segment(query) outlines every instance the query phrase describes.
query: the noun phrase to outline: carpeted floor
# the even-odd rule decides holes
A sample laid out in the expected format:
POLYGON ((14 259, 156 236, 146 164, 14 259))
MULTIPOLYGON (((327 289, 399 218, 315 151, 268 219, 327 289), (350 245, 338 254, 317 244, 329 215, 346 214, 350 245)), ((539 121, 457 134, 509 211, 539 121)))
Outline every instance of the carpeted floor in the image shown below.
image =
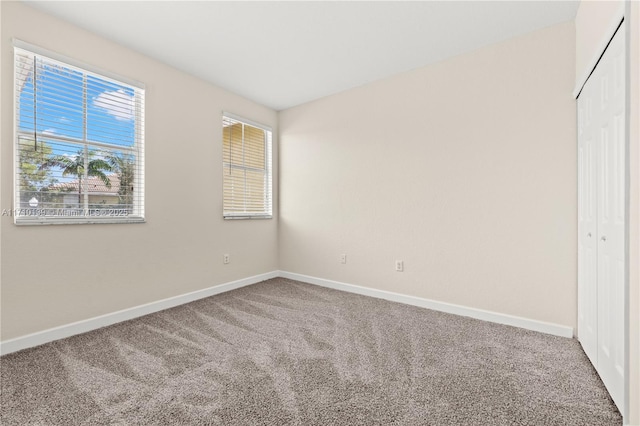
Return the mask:
POLYGON ((144 317, 0 358, 1 390, 1 425, 104 425, 537 425, 621 425, 621 418, 577 341, 389 302, 278 278, 144 317))

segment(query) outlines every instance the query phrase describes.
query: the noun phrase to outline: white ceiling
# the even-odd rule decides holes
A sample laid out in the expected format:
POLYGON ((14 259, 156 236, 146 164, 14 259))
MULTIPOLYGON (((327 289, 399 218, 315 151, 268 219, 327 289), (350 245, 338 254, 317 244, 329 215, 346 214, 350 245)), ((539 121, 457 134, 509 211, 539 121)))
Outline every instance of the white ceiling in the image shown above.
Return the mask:
POLYGON ((287 2, 144 1, 140 2, 44 1, 28 1, 35 7, 264 105, 280 110, 435 62, 522 34, 573 19, 578 7, 578 1, 491 1, 287 2))

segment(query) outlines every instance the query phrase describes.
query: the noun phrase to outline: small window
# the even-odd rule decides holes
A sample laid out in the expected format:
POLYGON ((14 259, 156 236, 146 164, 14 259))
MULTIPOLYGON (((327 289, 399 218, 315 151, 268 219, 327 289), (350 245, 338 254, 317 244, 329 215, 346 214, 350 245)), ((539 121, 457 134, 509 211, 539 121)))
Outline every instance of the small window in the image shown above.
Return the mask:
POLYGON ((246 218, 272 218, 271 129, 225 113, 223 117, 223 214, 225 219, 246 218))
POLYGON ((144 221, 144 161, 143 157, 144 89, 73 65, 53 54, 42 54, 39 48, 29 49, 15 46, 15 159, 16 163, 14 216, 16 224, 85 223, 139 222, 144 221))

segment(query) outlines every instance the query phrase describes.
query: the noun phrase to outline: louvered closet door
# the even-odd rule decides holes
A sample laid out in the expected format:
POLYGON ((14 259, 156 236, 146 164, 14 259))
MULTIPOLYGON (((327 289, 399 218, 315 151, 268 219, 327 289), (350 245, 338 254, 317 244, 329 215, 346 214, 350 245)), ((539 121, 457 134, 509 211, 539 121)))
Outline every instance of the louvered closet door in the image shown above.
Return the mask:
POLYGON ((583 89, 578 100, 578 329, 578 337, 584 349, 619 409, 623 412, 624 394, 624 312, 625 246, 625 56, 624 30, 622 26, 616 34, 583 89))

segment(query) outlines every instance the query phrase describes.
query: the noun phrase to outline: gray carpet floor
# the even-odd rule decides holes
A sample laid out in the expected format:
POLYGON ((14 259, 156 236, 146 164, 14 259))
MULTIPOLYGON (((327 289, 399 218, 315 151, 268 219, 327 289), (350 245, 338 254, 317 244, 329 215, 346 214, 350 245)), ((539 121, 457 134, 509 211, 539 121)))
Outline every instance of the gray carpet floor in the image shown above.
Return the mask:
POLYGON ((621 417, 577 341, 380 300, 278 278, 109 327, 1 357, 0 424, 11 425, 350 425, 621 425, 621 417))

